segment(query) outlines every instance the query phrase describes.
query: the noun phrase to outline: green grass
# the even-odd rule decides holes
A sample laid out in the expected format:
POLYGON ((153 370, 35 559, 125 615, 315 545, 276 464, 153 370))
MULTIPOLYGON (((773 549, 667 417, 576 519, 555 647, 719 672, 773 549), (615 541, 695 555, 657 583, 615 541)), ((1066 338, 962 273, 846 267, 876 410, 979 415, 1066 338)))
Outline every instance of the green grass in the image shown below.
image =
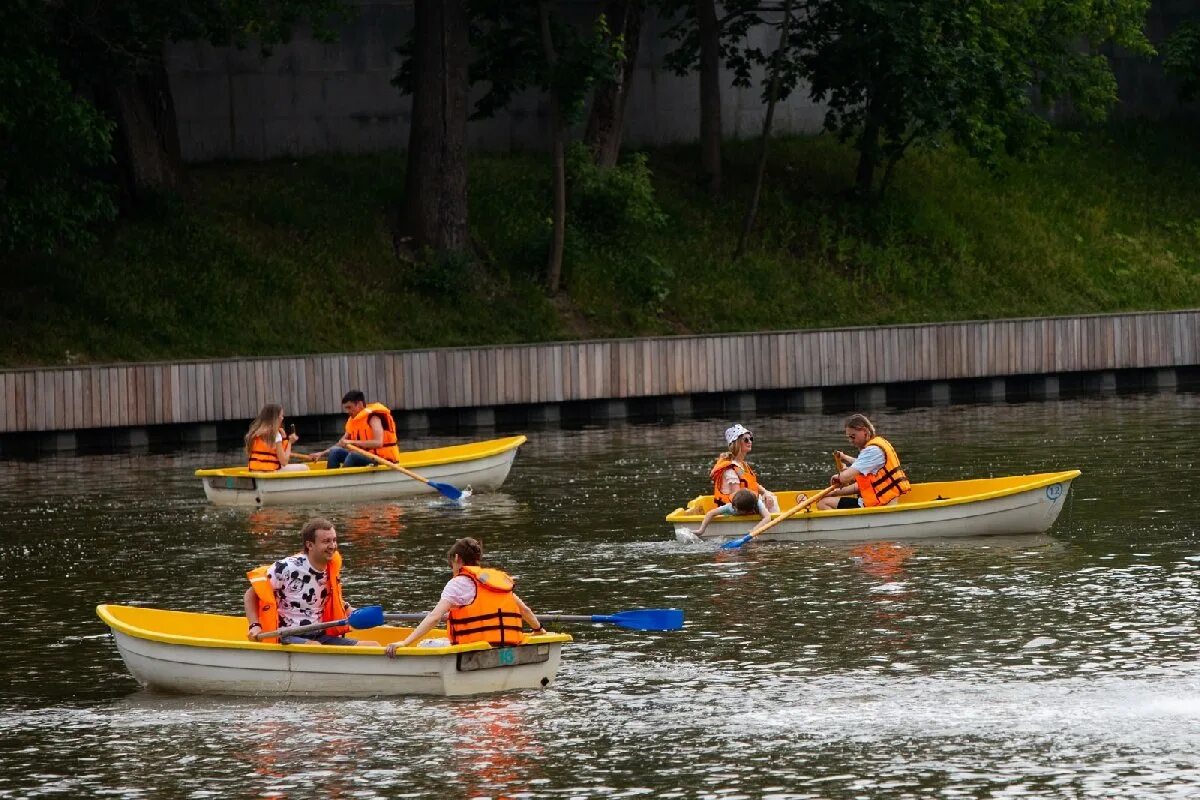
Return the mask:
POLYGON ((549 170, 542 155, 478 156, 470 166, 472 231, 483 261, 430 268, 395 259, 388 222, 403 189, 404 156, 395 154, 195 167, 186 195, 119 223, 94 250, 2 265, 0 308, 9 333, 0 344, 0 366, 322 352, 541 341, 570 338, 819 327, 1195 307, 1200 301, 1200 156, 1185 131, 1130 127, 1078 136, 1064 134, 1035 161, 1006 163, 1001 174, 990 174, 953 149, 915 153, 901 163, 888 196, 868 205, 848 194, 855 153, 825 136, 774 140, 756 237, 742 263, 731 263, 757 151, 748 141, 727 144, 726 196, 710 201, 697 186, 694 147, 665 148, 648 152, 655 193, 668 221, 658 230, 616 233, 601 243, 577 234, 569 237, 565 294, 550 300, 539 288, 549 234, 549 170))

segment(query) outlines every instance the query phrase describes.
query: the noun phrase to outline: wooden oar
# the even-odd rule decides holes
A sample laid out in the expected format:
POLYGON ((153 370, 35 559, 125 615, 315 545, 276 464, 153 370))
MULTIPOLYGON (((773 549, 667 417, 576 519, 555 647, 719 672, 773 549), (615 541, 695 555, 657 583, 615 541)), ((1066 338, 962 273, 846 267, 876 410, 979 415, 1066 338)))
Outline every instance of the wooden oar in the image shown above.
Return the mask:
MULTIPOLYGON (((680 630, 683 626, 684 614, 681 609, 667 608, 669 609, 636 609, 607 614, 587 615, 537 614, 539 622, 555 622, 610 623, 626 629, 650 631, 680 630)), ((427 614, 417 613, 388 613, 383 616, 390 621, 419 621, 425 618, 427 614)))
POLYGON ((271 631, 265 631, 254 634, 254 638, 259 641, 270 638, 279 638, 316 632, 339 626, 346 625, 356 629, 366 629, 384 625, 385 617, 382 606, 369 606, 354 610, 348 617, 342 619, 300 626, 286 627, 271 631))
POLYGON ((384 466, 391 468, 404 474, 413 479, 426 484, 451 500, 459 501, 463 498, 464 492, 451 485, 428 479, 410 470, 370 452, 364 450, 350 443, 346 442, 344 446, 351 451, 364 456, 384 466))
POLYGON ((824 490, 794 506, 773 519, 762 523, 740 538, 722 544, 720 549, 729 549, 738 548, 774 526, 823 498, 838 488, 831 485, 824 490))

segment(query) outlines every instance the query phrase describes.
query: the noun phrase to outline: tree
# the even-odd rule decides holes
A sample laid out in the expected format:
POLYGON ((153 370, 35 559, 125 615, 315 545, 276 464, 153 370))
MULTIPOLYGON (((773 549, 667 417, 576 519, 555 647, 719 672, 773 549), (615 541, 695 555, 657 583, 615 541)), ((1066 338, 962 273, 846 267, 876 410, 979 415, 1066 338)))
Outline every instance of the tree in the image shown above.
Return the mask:
POLYGON ((622 141, 625 109, 635 71, 645 4, 644 0, 608 0, 604 14, 614 34, 623 42, 622 60, 611 77, 598 81, 595 87, 584 140, 592 151, 598 165, 605 167, 615 166, 618 160, 622 141))
POLYGON ((880 165, 886 169, 878 191, 884 192, 896 163, 911 145, 948 136, 987 164, 1003 152, 1019 151, 1041 140, 1050 126, 1044 108, 1064 100, 1085 120, 1101 119, 1116 99, 1116 83, 1108 62, 1098 49, 1109 41, 1138 54, 1152 52, 1142 30, 1149 0, 1063 0, 1014 3, 1006 0, 823 0, 809 4, 806 20, 798 32, 803 64, 813 99, 828 105, 824 126, 844 140, 854 139, 859 156, 855 182, 859 192, 872 193, 880 165))
POLYGON ((174 107, 163 58, 164 46, 171 41, 199 40, 221 45, 247 46, 252 40, 264 48, 287 39, 295 25, 306 21, 320 29, 328 17, 341 6, 339 0, 278 0, 269 4, 239 0, 183 0, 167 2, 156 0, 116 0, 102 4, 89 0, 63 0, 47 5, 54 15, 58 57, 66 77, 77 90, 92 96, 97 106, 115 120, 115 154, 127 194, 135 200, 177 186, 183 174, 174 107))
POLYGON ((775 110, 779 100, 789 95, 797 80, 797 72, 787 61, 792 44, 789 36, 792 25, 793 0, 784 0, 781 19, 778 25, 780 31, 779 42, 771 58, 766 79, 766 109, 760 141, 760 149, 756 172, 755 183, 734 254, 734 260, 741 258, 756 218, 766 167, 769 143, 775 110))
POLYGON ((723 5, 724 15, 718 16, 715 0, 658 0, 659 13, 676 20, 664 33, 665 38, 675 40, 677 45, 666 54, 664 61, 669 69, 682 76, 695 69, 699 72, 699 133, 703 179, 711 194, 719 194, 722 182, 721 144, 723 135, 721 104, 721 61, 734 72, 734 85, 750 86, 751 70, 758 63, 747 58, 748 47, 746 41, 749 31, 762 23, 757 0, 728 0, 723 5))
POLYGON ((0 8, 0 254, 11 252, 51 252, 64 245, 90 241, 93 224, 111 219, 116 214, 112 195, 99 173, 110 163, 111 125, 96 109, 76 94, 61 76, 58 63, 47 54, 52 39, 47 14, 49 7, 41 0, 7 0, 0 8))
POLYGON ((399 237, 408 237, 417 249, 429 248, 441 255, 466 253, 469 249, 468 192, 466 157, 466 128, 468 113, 468 56, 469 46, 467 0, 417 0, 408 70, 396 80, 413 94, 404 199, 397 230, 399 237))
POLYGON ((549 106, 549 126, 553 181, 552 239, 547 258, 546 285, 549 292, 557 293, 561 287, 566 225, 566 169, 565 146, 567 129, 581 119, 587 96, 595 82, 613 74, 614 66, 621 62, 623 43, 619 37, 611 37, 604 15, 600 16, 590 30, 581 30, 563 20, 551 0, 477 0, 472 5, 472 41, 478 56, 471 68, 471 79, 488 81, 488 90, 477 102, 473 118, 490 116, 509 104, 517 92, 535 86, 545 91, 549 106))
POLYGON ((1179 96, 1181 100, 1187 101, 1200 97, 1200 21, 1190 21, 1179 26, 1167 39, 1163 45, 1163 66, 1166 73, 1179 81, 1179 96))

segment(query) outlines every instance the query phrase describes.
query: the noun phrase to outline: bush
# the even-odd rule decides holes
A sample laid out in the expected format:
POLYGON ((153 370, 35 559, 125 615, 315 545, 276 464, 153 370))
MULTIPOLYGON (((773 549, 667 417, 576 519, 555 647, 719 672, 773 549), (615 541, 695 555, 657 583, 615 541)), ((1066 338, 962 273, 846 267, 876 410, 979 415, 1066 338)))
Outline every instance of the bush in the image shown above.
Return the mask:
POLYGON ((647 253, 649 240, 669 222, 655 196, 651 173, 645 154, 634 154, 623 164, 611 168, 597 167, 589 150, 583 144, 575 144, 568 153, 568 253, 578 278, 607 285, 641 306, 659 307, 668 294, 674 280, 674 269, 647 253))

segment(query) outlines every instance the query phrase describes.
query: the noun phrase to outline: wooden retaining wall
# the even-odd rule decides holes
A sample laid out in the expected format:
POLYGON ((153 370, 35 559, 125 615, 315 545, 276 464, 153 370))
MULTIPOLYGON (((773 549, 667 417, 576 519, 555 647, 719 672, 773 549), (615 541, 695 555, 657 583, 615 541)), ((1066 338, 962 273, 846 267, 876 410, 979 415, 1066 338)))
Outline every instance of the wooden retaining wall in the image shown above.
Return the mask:
POLYGON ((400 411, 477 408, 784 389, 802 389, 1191 366, 1200 365, 1200 310, 803 331, 570 342, 549 344, 33 369, 0 370, 0 434, 250 420, 266 402, 281 402, 289 416, 338 415, 343 392, 354 387, 400 411))

